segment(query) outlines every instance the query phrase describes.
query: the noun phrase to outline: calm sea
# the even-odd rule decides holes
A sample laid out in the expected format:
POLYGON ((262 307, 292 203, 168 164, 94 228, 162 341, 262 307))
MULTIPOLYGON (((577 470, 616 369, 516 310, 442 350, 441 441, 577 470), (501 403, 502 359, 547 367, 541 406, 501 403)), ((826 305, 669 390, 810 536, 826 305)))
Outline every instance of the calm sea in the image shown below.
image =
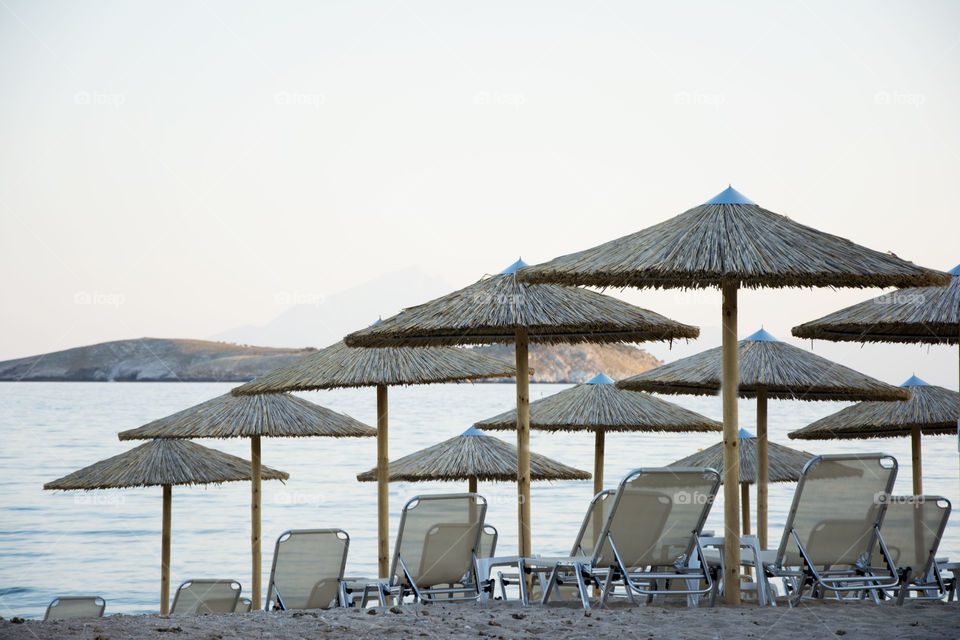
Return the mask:
MULTIPOLYGON (((69 493, 42 491, 43 483, 132 447, 117 440, 117 431, 132 428, 226 392, 233 384, 167 383, 0 383, 0 616, 41 616, 48 602, 58 595, 99 594, 108 600, 107 613, 153 612, 159 609, 161 490, 157 488, 69 493)), ((355 475, 375 465, 375 439, 316 439, 264 439, 263 463, 290 472, 290 481, 263 483, 264 589, 269 573, 274 541, 282 531, 293 528, 341 527, 352 536, 347 571, 353 575, 376 575, 376 485, 356 482, 355 475)), ((243 482, 211 487, 174 487, 173 496, 172 586, 190 578, 231 578, 240 581, 249 596, 249 486, 243 482)), ((510 408, 516 400, 512 384, 450 385, 390 389, 391 457, 398 457, 461 433, 474 422, 510 408)), ((835 402, 771 401, 769 413, 771 440, 813 452, 882 451, 895 455, 901 463, 896 492, 910 493, 909 439, 847 441, 790 441, 785 434, 847 405, 835 402)), ((533 552, 567 553, 592 491, 592 481, 532 484, 533 552)), ((609 488, 634 467, 664 465, 719 441, 717 434, 653 434, 607 435, 606 483, 609 488)), ((955 437, 928 437, 923 442, 925 493, 944 495, 958 505, 958 457, 955 437)), ((479 490, 489 500, 488 521, 501 531, 500 549, 505 555, 516 550, 516 494, 514 484, 481 483, 479 490)), ((593 440, 590 434, 546 434, 533 432, 530 449, 586 470, 591 470, 593 440)), ((303 397, 371 424, 375 424, 375 390, 363 389, 307 393, 303 397)), ((404 502, 418 493, 465 491, 466 483, 394 483, 390 489, 392 537, 404 502)), ((778 540, 793 489, 792 483, 771 486, 771 540, 778 540)), ((670 400, 719 420, 720 398, 674 396, 670 400)), ((248 458, 250 445, 244 440, 208 440, 201 443, 248 458)), ((939 555, 960 557, 960 533, 954 522, 949 527, 939 555)), ((740 405, 741 424, 753 432, 754 402, 743 400, 740 405)), ((561 391, 567 385, 532 385, 531 400, 561 391)), ((717 502, 706 527, 721 531, 722 502, 717 502)))

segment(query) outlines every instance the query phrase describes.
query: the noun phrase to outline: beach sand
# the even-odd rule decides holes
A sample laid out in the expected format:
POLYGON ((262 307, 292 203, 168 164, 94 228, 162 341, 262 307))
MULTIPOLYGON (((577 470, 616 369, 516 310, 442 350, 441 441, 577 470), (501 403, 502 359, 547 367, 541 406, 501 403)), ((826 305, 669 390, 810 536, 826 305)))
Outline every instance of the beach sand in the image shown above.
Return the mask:
POLYGON ((586 612, 573 605, 561 605, 521 607, 515 602, 486 602, 475 604, 413 605, 365 610, 351 609, 295 612, 257 612, 229 615, 210 614, 194 617, 114 615, 99 619, 49 622, 30 620, 16 625, 7 619, 0 622, 0 638, 32 640, 82 639, 86 640, 173 639, 221 640, 231 638, 294 640, 321 638, 472 638, 511 639, 544 638, 549 640, 583 638, 679 639, 722 638, 807 639, 960 638, 960 604, 940 602, 908 603, 903 607, 866 603, 811 602, 794 609, 751 606, 689 609, 679 605, 637 607, 622 605, 586 612))

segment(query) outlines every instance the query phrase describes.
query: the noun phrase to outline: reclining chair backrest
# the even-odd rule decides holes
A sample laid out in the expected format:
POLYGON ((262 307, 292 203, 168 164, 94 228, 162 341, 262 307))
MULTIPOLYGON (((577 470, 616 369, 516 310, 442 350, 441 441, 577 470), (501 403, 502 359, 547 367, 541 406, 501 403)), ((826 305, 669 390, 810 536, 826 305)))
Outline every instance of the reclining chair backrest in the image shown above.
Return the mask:
POLYGON ((812 563, 817 566, 851 565, 868 560, 875 540, 874 528, 881 524, 888 496, 893 487, 897 472, 897 461, 892 457, 882 453, 825 455, 812 458, 805 466, 800 477, 778 550, 776 564, 780 566, 797 566, 802 564, 801 555, 791 532, 795 531, 812 563))
MULTIPOLYGON (((914 580, 922 579, 927 575, 931 568, 951 511, 950 502, 945 498, 938 496, 889 496, 881 530, 881 535, 893 561, 899 570, 910 568, 914 580)), ((875 545, 874 553, 880 552, 875 545)))
POLYGON ((601 533, 610 509, 614 501, 613 499, 616 494, 615 490, 604 490, 595 495, 589 505, 570 553, 572 557, 588 555, 592 552, 601 533))
POLYGON ((241 593, 241 586, 238 582, 231 580, 188 580, 181 584, 176 592, 173 604, 170 610, 170 615, 193 615, 203 613, 230 613, 234 612, 241 593))
POLYGON ((48 606, 43 620, 58 620, 80 618, 102 617, 106 604, 105 600, 98 596, 76 596, 55 598, 48 606))
POLYGON ((498 531, 493 525, 485 524, 482 530, 477 555, 478 558, 490 558, 494 557, 498 540, 498 531))
POLYGON ((601 535, 593 550, 593 566, 612 566, 616 561, 611 541, 626 568, 657 566, 686 565, 696 544, 695 536, 699 535, 712 505, 720 483, 720 475, 714 469, 672 467, 639 469, 632 472, 623 479, 614 496, 601 535))
POLYGON ((266 602, 266 609, 326 609, 336 604, 340 584, 343 574, 349 547, 349 535, 341 529, 313 529, 309 530, 293 530, 282 533, 276 543, 266 602))
POLYGON ((486 502, 483 497, 472 493, 421 496, 415 497, 406 504, 402 513, 391 571, 393 584, 407 584, 404 566, 420 589, 441 584, 457 584, 467 574, 472 572, 486 513, 486 502))

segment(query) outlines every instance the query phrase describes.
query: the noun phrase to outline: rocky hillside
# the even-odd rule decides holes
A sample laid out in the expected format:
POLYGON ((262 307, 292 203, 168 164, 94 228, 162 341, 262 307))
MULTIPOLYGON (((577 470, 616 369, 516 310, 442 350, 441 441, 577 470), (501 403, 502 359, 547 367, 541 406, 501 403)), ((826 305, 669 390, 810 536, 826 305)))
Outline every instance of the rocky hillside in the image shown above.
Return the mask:
POLYGON ((219 381, 247 381, 273 369, 291 364, 298 358, 311 353, 315 349, 291 349, 242 346, 221 342, 181 339, 143 338, 102 343, 8 361, 0 362, 0 381, 181 381, 196 382, 219 381))
MULTIPOLYGON (((602 345, 592 344, 578 345, 531 345, 529 357, 531 367, 534 371, 530 381, 545 383, 577 383, 584 382, 599 373, 603 373, 616 380, 641 373, 664 364, 644 350, 631 345, 621 344, 602 345)), ((503 359, 514 361, 513 345, 489 345, 475 348, 478 352, 503 359)))
MULTIPOLYGON (((229 343, 198 340, 143 338, 103 343, 19 359, 0 362, 0 381, 122 381, 245 382, 276 368, 289 365, 298 358, 316 351, 311 348, 300 349, 242 346, 229 343)), ((601 372, 617 380, 663 364, 645 351, 629 345, 572 345, 544 346, 534 345, 529 353, 533 371, 532 382, 583 382, 601 372)), ((476 348, 479 352, 513 362, 513 345, 490 345, 476 348)))

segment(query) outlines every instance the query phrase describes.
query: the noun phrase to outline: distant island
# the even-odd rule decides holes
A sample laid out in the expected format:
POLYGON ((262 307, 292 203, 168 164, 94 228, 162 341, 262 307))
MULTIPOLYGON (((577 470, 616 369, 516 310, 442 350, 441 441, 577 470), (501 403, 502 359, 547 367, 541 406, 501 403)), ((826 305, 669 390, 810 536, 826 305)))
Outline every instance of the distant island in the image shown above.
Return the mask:
MULTIPOLYGON (((313 348, 281 348, 240 345, 224 342, 184 339, 143 338, 108 342, 0 362, 0 381, 181 382, 245 382, 274 369, 290 365, 298 359, 317 350, 313 348)), ((615 379, 637 374, 663 364, 647 352, 631 345, 563 345, 551 346, 531 345, 530 365, 534 372, 531 382, 552 383, 581 383, 602 372, 615 379)), ((513 362, 512 345, 488 345, 474 348, 479 352, 513 362)))
MULTIPOLYGON (((529 351, 530 366, 533 371, 531 383, 578 383, 585 382, 599 373, 603 373, 616 380, 638 374, 660 366, 662 362, 644 350, 630 344, 578 344, 542 345, 532 344, 529 351)), ((498 344, 473 347, 476 352, 514 362, 514 345, 498 344)))

